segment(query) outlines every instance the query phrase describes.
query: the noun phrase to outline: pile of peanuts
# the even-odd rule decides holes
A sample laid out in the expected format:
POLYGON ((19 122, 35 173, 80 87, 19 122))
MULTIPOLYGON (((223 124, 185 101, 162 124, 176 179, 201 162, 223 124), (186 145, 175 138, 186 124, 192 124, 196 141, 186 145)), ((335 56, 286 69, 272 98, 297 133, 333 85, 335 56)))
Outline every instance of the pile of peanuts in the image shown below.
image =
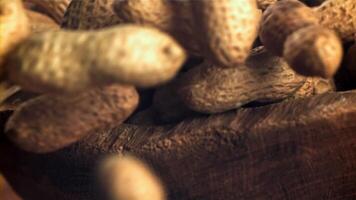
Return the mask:
MULTIPOLYGON (((108 127, 116 127, 125 122, 143 126, 155 124, 175 124, 187 119, 201 115, 211 115, 238 109, 245 106, 259 106, 341 90, 337 86, 346 84, 346 78, 337 78, 337 74, 346 74, 349 82, 356 83, 356 0, 320 0, 316 1, 280 0, 200 0, 192 1, 141 0, 0 0, 0 39, 1 111, 11 110, 12 114, 6 122, 4 133, 18 148, 35 153, 54 152, 78 141, 93 131, 108 127), (25 93, 31 97, 17 99, 25 93)), ((114 156, 103 163, 100 177, 106 177, 103 184, 108 184, 112 198, 126 200, 165 199, 163 186, 147 165, 131 156, 114 156), (134 190, 142 185, 146 185, 145 190, 134 190)))

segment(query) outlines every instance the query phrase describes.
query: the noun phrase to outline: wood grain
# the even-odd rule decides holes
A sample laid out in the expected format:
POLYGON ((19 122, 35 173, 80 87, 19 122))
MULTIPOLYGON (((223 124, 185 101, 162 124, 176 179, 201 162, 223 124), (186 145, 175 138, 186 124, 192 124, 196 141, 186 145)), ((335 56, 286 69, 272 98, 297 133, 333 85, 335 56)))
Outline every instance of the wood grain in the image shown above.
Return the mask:
POLYGON ((149 127, 129 125, 122 125, 114 129, 98 131, 78 143, 60 151, 45 155, 28 154, 20 151, 0 137, 0 169, 10 181, 16 190, 27 199, 36 199, 36 194, 42 196, 59 196, 54 194, 59 193, 65 195, 67 199, 99 199, 100 192, 95 182, 95 172, 98 161, 106 155, 128 153, 136 155, 152 165, 169 190, 170 199, 198 200, 223 199, 227 200, 244 199, 354 199, 356 186, 356 91, 340 93, 329 93, 257 108, 247 108, 227 113, 198 118, 180 123, 173 127, 169 126, 149 127), (24 186, 22 181, 16 178, 16 174, 32 184, 24 186))

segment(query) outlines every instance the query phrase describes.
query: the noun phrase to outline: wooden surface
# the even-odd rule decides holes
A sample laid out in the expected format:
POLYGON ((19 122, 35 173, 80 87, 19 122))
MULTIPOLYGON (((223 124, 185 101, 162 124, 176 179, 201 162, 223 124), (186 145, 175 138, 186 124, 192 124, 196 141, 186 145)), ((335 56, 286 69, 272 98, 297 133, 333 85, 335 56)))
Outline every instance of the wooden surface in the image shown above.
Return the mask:
POLYGON ((169 190, 170 200, 203 200, 270 199, 356 199, 356 92, 325 94, 310 98, 293 100, 273 105, 256 108, 247 108, 222 114, 185 121, 174 126, 156 127, 122 125, 114 129, 95 132, 80 142, 55 153, 39 155, 22 152, 15 148, 4 138, 0 138, 0 169, 15 189, 26 199, 68 199, 79 200, 100 199, 100 191, 95 181, 96 167, 102 157, 112 153, 129 153, 137 155, 152 165, 169 190))

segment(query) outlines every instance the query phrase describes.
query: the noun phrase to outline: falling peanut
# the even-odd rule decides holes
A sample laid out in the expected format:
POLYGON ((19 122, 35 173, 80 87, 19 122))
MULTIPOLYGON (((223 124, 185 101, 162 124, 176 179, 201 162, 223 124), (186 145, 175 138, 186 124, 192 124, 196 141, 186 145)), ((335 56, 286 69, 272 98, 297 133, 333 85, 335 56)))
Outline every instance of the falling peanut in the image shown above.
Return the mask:
POLYGON ((46 32, 33 35, 18 46, 9 57, 7 64, 8 74, 10 80, 28 90, 40 92, 72 92, 98 85, 106 85, 115 82, 131 84, 141 87, 150 87, 167 81, 174 77, 181 66, 185 59, 185 54, 182 48, 169 36, 153 28, 136 26, 137 25, 125 25, 97 31, 66 31, 46 32))
POLYGON ((261 27, 259 35, 262 42, 269 51, 276 55, 281 56, 283 55, 283 50, 284 44, 290 34, 301 28, 308 26, 313 25, 318 23, 318 17, 312 9, 306 6, 302 3, 296 0, 287 0, 283 1, 279 1, 267 8, 263 15, 261 23, 261 27))
POLYGON ((77 94, 63 95, 44 95, 30 100, 22 104, 9 119, 6 125, 6 133, 10 140, 14 142, 19 147, 27 151, 39 153, 44 153, 57 150, 77 141, 91 132, 99 128, 118 125, 124 121, 134 110, 138 103, 138 95, 135 89, 131 86, 113 85, 109 86, 90 90, 77 94))
POLYGON ((325 78, 331 78, 336 72, 339 67, 343 55, 341 42, 335 32, 332 31, 317 25, 319 19, 317 13, 310 8, 295 0, 287 0, 283 1, 280 1, 269 7, 267 9, 263 15, 262 23, 260 33, 260 37, 266 48, 276 55, 283 56, 291 67, 297 72, 306 76, 317 76, 325 78))
POLYGON ((100 178, 109 193, 110 199, 115 200, 162 200, 166 199, 164 189, 160 180, 156 177, 148 166, 138 159, 131 156, 112 156, 103 162, 100 171, 100 178))
POLYGON ((334 31, 318 26, 308 26, 310 27, 303 28, 295 32, 290 35, 285 43, 284 56, 286 60, 293 68, 297 73, 308 76, 319 76, 325 78, 329 78, 333 76, 336 72, 341 62, 343 53, 343 48, 340 40, 334 32, 334 31))
POLYGON ((207 1, 191 1, 193 9, 196 31, 200 39, 201 49, 204 53, 205 57, 220 66, 227 67, 234 67, 239 64, 242 64, 248 56, 253 43, 257 36, 261 14, 257 7, 256 0, 216 0, 209 0, 207 1))
MULTIPOLYGON (((21 0, 0 0, 0 67, 4 61, 4 57, 9 53, 14 46, 20 42, 29 35, 30 31, 29 24, 28 20, 26 16, 24 7, 21 0)), ((2 66, 0 69, 0 75, 4 71, 2 66)))

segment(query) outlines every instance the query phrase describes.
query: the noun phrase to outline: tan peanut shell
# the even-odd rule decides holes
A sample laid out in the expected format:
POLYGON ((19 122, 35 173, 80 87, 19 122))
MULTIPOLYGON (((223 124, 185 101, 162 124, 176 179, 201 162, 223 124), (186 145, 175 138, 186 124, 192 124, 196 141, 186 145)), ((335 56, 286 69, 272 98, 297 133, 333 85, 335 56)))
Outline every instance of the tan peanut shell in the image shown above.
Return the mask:
MULTIPOLYGON (((13 47, 29 35, 30 31, 29 24, 25 11, 24 7, 21 0, 0 0, 0 66, 1 66, 4 61, 4 58, 13 47)), ((3 71, 3 67, 0 67, 0 73, 1 75, 3 71)))
MULTIPOLYGON (((51 17, 58 23, 60 24, 62 21, 66 10, 72 0, 24 0, 26 2, 32 3, 34 5, 39 7, 47 14, 51 17)), ((81 0, 73 0, 74 1, 83 1, 81 0)))
POLYGON ((318 16, 313 10, 302 3, 296 0, 286 0, 282 1, 278 1, 273 5, 269 6, 263 14, 259 35, 262 42, 269 51, 276 55, 281 56, 283 53, 283 47, 286 40, 289 35, 299 29, 307 26, 314 25, 318 23, 318 16))
POLYGON ((132 23, 150 26, 157 28, 170 34, 185 48, 192 54, 200 55, 199 47, 197 42, 195 38, 193 26, 192 15, 190 8, 190 1, 178 1, 156 0, 121 0, 114 2, 114 10, 119 18, 125 23, 132 23))
POLYGON ((43 92, 72 92, 98 85, 105 85, 114 82, 131 84, 142 87, 148 87, 163 83, 173 78, 181 66, 185 59, 185 54, 182 48, 169 36, 153 28, 133 25, 123 25, 97 31, 65 31, 47 32, 33 35, 26 40, 14 50, 8 60, 8 76, 10 80, 20 85, 25 89, 32 91, 43 92))
POLYGON ((319 14, 320 18, 320 24, 337 32, 343 40, 348 41, 353 41, 353 35, 356 34, 356 0, 327 0, 322 4, 314 10, 319 14))
POLYGON ((98 88, 75 94, 65 95, 45 95, 29 100, 19 107, 10 118, 6 125, 6 133, 9 139, 15 143, 19 147, 27 151, 39 153, 44 153, 57 150, 77 141, 94 130, 108 126, 114 126, 123 122, 134 110, 138 103, 138 95, 133 86, 112 85, 107 87, 98 88))
POLYGON ((324 78, 331 78, 336 72, 341 62, 343 55, 343 49, 342 44, 336 33, 334 31, 324 28, 320 26, 310 26, 301 29, 297 31, 290 35, 285 43, 283 56, 289 65, 298 73, 307 76, 316 76, 324 78))
POLYGON ((201 48, 206 58, 217 65, 225 67, 233 67, 244 62, 248 55, 257 36, 261 14, 261 12, 257 7, 256 0, 209 0, 205 1, 191 1, 195 22, 194 26, 200 42, 201 48))
POLYGON ((98 29, 108 27, 119 24, 121 21, 116 15, 113 10, 113 3, 118 0, 72 0, 66 11, 61 27, 67 29, 76 29, 85 30, 98 29))
POLYGON ((28 16, 31 32, 32 33, 37 33, 46 31, 50 31, 59 30, 60 28, 60 26, 51 18, 41 13, 29 10, 26 10, 27 18, 28 16))
POLYGON ((103 162, 100 169, 100 178, 103 183, 109 194, 110 199, 115 200, 166 200, 165 192, 161 182, 147 165, 141 161, 136 158, 132 156, 124 155, 126 156, 112 156, 103 162))
POLYGON ((241 66, 236 68, 219 68, 207 62, 187 72, 179 82, 178 93, 186 106, 195 111, 206 113, 218 113, 237 108, 251 102, 271 102, 283 99, 292 96, 305 82, 305 77, 299 76, 279 57, 273 56, 262 48, 255 50, 247 60, 245 66, 241 66))

